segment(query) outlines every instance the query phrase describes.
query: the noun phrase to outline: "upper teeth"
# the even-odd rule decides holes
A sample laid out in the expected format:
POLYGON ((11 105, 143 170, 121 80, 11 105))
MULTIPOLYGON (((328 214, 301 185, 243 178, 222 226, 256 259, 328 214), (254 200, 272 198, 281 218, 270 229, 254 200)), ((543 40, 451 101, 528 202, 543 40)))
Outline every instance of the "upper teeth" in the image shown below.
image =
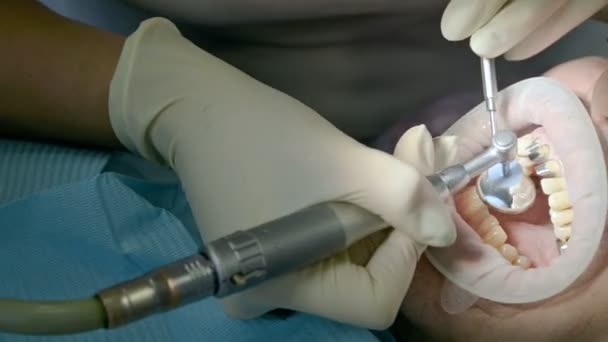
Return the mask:
POLYGON ((538 176, 543 177, 557 177, 561 176, 561 170, 559 162, 555 160, 550 160, 536 166, 535 168, 535 172, 538 176))
POLYGON ((544 193, 544 194, 549 195, 553 193, 561 191, 566 190, 566 183, 565 178, 561 177, 556 177, 554 178, 544 178, 540 180, 541 187, 544 193))
POLYGON ((568 194, 566 181, 563 176, 561 164, 558 160, 548 160, 551 152, 549 145, 540 143, 530 135, 521 138, 518 145, 524 148, 518 148, 519 160, 525 170, 526 168, 528 174, 533 172, 541 178, 540 183, 541 188, 544 194, 548 195, 548 200, 550 219, 554 226, 554 233, 560 242, 566 242, 570 238, 574 213, 573 214, 572 204, 568 194))
POLYGON ((536 162, 540 162, 546 160, 546 159, 549 155, 550 151, 550 149, 548 145, 542 145, 538 146, 535 146, 530 149, 530 153, 528 157, 531 160, 536 162))
POLYGON ((550 195, 548 199, 548 203, 551 209, 558 210, 564 210, 570 208, 571 208, 571 204, 567 191, 558 191, 560 192, 555 192, 550 195))

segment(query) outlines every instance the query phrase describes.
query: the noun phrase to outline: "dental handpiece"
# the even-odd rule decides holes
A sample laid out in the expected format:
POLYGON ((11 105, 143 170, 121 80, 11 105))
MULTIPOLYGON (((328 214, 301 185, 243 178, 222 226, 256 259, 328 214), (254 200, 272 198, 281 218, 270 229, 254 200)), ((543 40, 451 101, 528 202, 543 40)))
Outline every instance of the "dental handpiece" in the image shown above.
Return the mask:
MULTIPOLYGON (((490 59, 481 57, 481 67, 482 83, 484 98, 486 109, 489 112, 492 139, 498 134, 496 126, 496 112, 497 110, 496 105, 497 83, 495 63, 494 59, 490 59)), ((503 177, 507 177, 509 173, 509 163, 513 160, 514 156, 510 159, 501 160, 502 166, 503 177)))
MULTIPOLYGON (((314 263, 344 250, 354 242, 389 226, 379 217, 352 204, 331 202, 315 205, 297 212, 244 231, 238 231, 209 243, 203 253, 193 255, 156 269, 140 277, 100 291, 97 296, 105 309, 107 328, 114 328, 159 312, 167 311, 211 296, 220 298, 249 289, 266 281, 314 263)), ((510 132, 502 131, 496 134, 490 147, 474 158, 464 163, 455 165, 427 177, 441 198, 446 198, 462 189, 475 177, 503 160, 506 152, 513 151, 517 138, 510 132)))

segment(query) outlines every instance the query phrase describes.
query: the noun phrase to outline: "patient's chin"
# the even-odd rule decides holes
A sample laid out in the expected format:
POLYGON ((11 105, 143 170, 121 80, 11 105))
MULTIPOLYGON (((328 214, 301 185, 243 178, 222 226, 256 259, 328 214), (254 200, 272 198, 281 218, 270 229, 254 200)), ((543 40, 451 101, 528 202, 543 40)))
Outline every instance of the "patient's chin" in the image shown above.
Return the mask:
MULTIPOLYGON (((475 180, 454 198, 454 216, 458 232, 456 243, 448 248, 430 249, 420 262, 402 308, 403 317, 430 335, 441 340, 483 341, 492 339, 526 341, 559 341, 575 337, 590 340, 607 330, 594 317, 608 317, 608 290, 604 290, 608 281, 608 260, 604 231, 606 222, 607 200, 606 168, 599 138, 585 108, 572 93, 549 81, 541 80, 519 88, 526 90, 512 105, 503 103, 500 111, 506 117, 502 123, 516 132, 519 138, 518 160, 530 182, 518 192, 535 195, 535 204, 523 213, 514 215, 497 212, 480 199, 475 180), (555 104, 534 91, 544 87, 554 87, 555 104), (463 304, 463 293, 476 300, 463 304), (452 307, 446 307, 445 297, 451 297, 452 307), (560 251, 559 247, 564 245, 568 248, 560 251), (460 291, 446 291, 453 287, 460 291)), ((461 145, 468 151, 467 159, 489 146, 489 134, 479 134, 487 124, 483 109, 478 107, 450 128, 446 134, 461 136, 461 145)))
POLYGON ((591 265, 579 279, 566 290, 555 296, 542 301, 524 304, 504 304, 482 299, 478 300, 470 309, 457 314, 448 314, 439 302, 445 279, 424 256, 419 263, 413 280, 401 309, 401 316, 396 322, 393 328, 398 340, 409 341, 411 336, 423 334, 430 339, 442 341, 488 341, 495 340, 526 341, 569 341, 573 339, 581 341, 603 341, 608 331, 603 323, 608 317, 608 245, 604 240, 591 265))

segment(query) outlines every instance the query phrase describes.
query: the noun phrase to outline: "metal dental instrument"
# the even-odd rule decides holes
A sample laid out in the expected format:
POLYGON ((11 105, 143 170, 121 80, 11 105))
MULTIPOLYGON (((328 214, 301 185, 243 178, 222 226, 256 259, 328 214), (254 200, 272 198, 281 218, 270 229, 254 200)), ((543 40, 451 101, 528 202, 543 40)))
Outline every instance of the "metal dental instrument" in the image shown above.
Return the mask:
POLYGON ((535 187, 531 180, 524 175, 521 165, 516 161, 517 145, 517 138, 513 131, 507 130, 496 131, 496 102, 497 84, 494 60, 481 57, 481 65, 482 81, 485 104, 490 117, 492 140, 492 145, 500 154, 501 159, 499 164, 491 166, 478 178, 477 190, 480 197, 485 203, 504 213, 513 214, 521 213, 531 207, 534 202, 536 195, 535 187))
MULTIPOLYGON (((207 244, 204 251, 155 269, 141 276, 98 292, 94 297, 77 300, 55 301, 28 301, 0 298, 0 331, 31 334, 67 334, 104 328, 108 329, 115 328, 157 313, 168 311, 211 296, 220 298, 249 289, 266 281, 319 261, 345 249, 353 243, 375 232, 390 227, 381 218, 352 204, 331 202, 319 204, 250 229, 236 232, 207 244)), ((464 163, 451 166, 427 178, 442 198, 446 198, 466 186, 472 179, 508 157, 515 140, 509 133, 498 132, 494 144, 479 155, 464 163)))
MULTIPOLYGON (((481 57, 481 67, 482 83, 485 105, 490 117, 491 135, 493 139, 497 133, 496 122, 496 104, 495 100, 497 92, 497 84, 496 71, 494 59, 490 59, 481 57)), ((511 160, 505 160, 502 162, 505 178, 508 174, 509 170, 508 162, 511 160)))
POLYGON ((481 57, 481 65, 482 83, 485 103, 486 105, 486 109, 490 115, 491 133, 493 138, 496 133, 496 124, 495 120, 496 106, 495 99, 497 91, 497 83, 495 67, 495 63, 493 59, 490 59, 481 57))

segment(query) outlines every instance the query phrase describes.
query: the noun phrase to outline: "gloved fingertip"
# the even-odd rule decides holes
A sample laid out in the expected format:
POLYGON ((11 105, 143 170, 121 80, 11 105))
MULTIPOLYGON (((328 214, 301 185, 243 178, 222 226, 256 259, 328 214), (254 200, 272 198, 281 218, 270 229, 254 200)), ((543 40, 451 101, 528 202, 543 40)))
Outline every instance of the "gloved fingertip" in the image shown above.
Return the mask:
POLYGON ((499 41, 500 39, 496 37, 496 34, 476 33, 471 37, 469 45, 471 49, 477 56, 490 59, 496 58, 505 53, 507 49, 501 48, 502 45, 499 41), (487 37, 489 34, 490 38, 487 37))
POLYGON ((430 208, 421 209, 420 222, 421 234, 414 238, 419 242, 425 245, 436 247, 446 247, 452 245, 456 240, 457 235, 454 223, 450 220, 446 220, 440 212, 439 208, 430 208))
POLYGON ((458 151, 459 137, 454 135, 448 136, 441 136, 434 138, 434 158, 435 162, 433 167, 435 171, 445 168, 457 162, 458 158, 458 151))
POLYGON ((417 137, 421 135, 424 128, 422 124, 411 128, 407 130, 402 134, 397 143, 395 147, 395 155, 399 156, 400 154, 396 151, 401 151, 413 142, 417 140, 417 137))
POLYGON ((454 135, 443 135, 435 137, 434 136, 433 140, 436 144, 444 148, 449 147, 456 146, 460 138, 458 136, 454 135))
POLYGON ((419 125, 411 128, 404 133, 396 145, 394 152, 394 156, 401 161, 409 163, 422 173, 429 173, 433 171, 434 160, 433 149, 433 140, 431 135, 425 125, 419 125))
POLYGON ((165 18, 159 17, 152 17, 154 18, 147 19, 141 22, 138 31, 146 34, 147 35, 172 36, 177 35, 181 36, 181 33, 175 24, 169 20, 165 18))
POLYGON ((426 179, 422 179, 415 191, 410 193, 405 203, 402 203, 400 212, 395 215, 395 219, 388 221, 395 229, 401 231, 416 242, 426 246, 441 247, 449 246, 455 242, 456 238, 456 228, 447 204, 440 198, 430 183, 426 179))
POLYGON ((413 126, 404 132, 403 136, 419 136, 428 133, 428 130, 424 124, 421 124, 413 126))
POLYGON ((503 57, 506 61, 515 62, 522 61, 532 57, 534 55, 522 55, 515 53, 510 53, 510 51, 509 51, 503 55, 503 57))
POLYGON ((444 11, 441 19, 440 26, 441 32, 444 38, 449 41, 460 41, 466 39, 474 32, 475 24, 471 17, 474 13, 474 6, 472 7, 466 1, 453 0, 449 2, 444 11))
POLYGON ((404 133, 402 137, 403 139, 402 145, 415 144, 424 144, 426 148, 432 140, 432 136, 425 125, 418 125, 411 128, 404 133))
POLYGON ((461 27, 462 25, 458 22, 454 22, 451 17, 450 19, 444 15, 442 18, 440 25, 440 30, 443 37, 447 40, 453 42, 462 41, 470 36, 471 32, 465 30, 461 27))
POLYGON ((420 234, 418 241, 427 245, 435 247, 445 247, 454 243, 456 239, 456 228, 449 209, 445 201, 440 198, 430 182, 425 179, 420 186, 420 198, 415 209, 414 214, 419 226, 418 230, 420 234))

